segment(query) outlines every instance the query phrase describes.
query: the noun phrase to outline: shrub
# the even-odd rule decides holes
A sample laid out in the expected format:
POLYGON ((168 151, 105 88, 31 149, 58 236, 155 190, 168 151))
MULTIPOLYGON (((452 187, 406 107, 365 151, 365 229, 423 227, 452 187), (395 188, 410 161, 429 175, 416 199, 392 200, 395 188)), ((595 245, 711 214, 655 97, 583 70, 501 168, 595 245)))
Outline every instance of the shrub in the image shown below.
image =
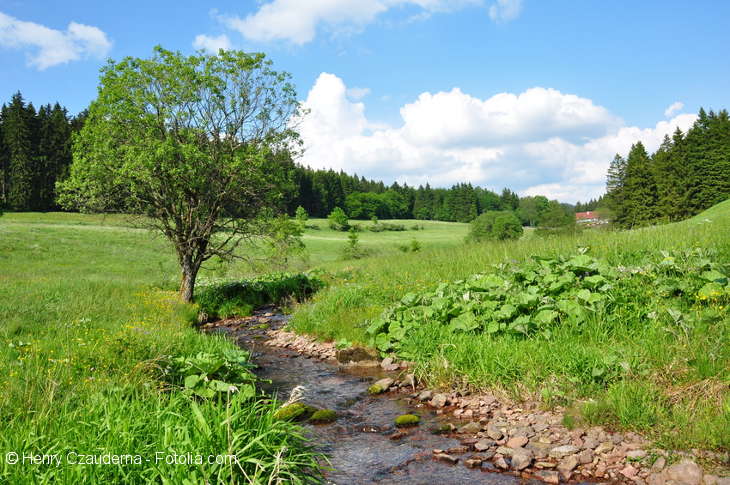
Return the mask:
POLYGON ((523 229, 519 219, 512 211, 486 211, 472 221, 470 232, 466 239, 475 242, 489 240, 504 240, 519 239, 523 233, 523 229))
POLYGON ((359 259, 367 255, 367 251, 359 244, 359 237, 355 228, 351 228, 348 235, 348 240, 343 250, 343 259, 359 259))
POLYGON ((287 273, 276 273, 253 279, 233 282, 220 283, 202 287, 196 298, 196 302, 199 306, 201 312, 207 316, 206 320, 248 315, 254 307, 271 303, 279 303, 287 298, 294 298, 298 300, 303 300, 323 287, 324 283, 317 277, 302 273, 295 274, 287 273))
POLYGON ((335 207, 332 212, 328 216, 328 223, 330 228, 334 230, 341 231, 346 231, 350 229, 349 221, 348 217, 344 210, 339 207, 335 207))
POLYGON ((304 227, 305 227, 309 217, 307 212, 302 206, 298 206, 295 212, 295 219, 304 227))

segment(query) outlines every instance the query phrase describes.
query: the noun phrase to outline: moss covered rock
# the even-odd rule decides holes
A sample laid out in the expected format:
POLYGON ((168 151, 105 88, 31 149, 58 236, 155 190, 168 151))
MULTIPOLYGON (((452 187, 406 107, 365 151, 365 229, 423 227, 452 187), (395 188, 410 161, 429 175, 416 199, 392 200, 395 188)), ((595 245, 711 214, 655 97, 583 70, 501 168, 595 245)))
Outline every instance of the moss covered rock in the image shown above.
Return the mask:
POLYGON ((317 410, 311 406, 298 402, 297 402, 284 406, 275 412, 274 418, 278 420, 288 421, 301 420, 305 419, 315 413, 317 410))
POLYGON ((337 418, 337 413, 333 410, 325 409, 321 409, 313 413, 309 420, 311 423, 321 424, 334 422, 337 418))
POLYGON ((413 426, 417 425, 420 421, 420 417, 418 415, 408 414, 403 415, 399 416, 395 419, 395 425, 398 427, 404 427, 413 426))
POLYGON ((369 387, 367 392, 372 395, 379 394, 385 391, 384 390, 383 388, 377 384, 374 384, 369 387))

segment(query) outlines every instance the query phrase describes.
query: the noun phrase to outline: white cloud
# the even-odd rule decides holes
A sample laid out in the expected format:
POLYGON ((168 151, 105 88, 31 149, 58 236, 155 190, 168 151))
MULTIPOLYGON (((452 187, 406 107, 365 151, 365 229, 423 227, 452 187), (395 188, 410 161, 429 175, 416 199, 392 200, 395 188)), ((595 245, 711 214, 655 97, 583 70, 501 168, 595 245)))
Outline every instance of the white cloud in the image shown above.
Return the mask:
POLYGON ((351 88, 348 88, 346 92, 348 97, 354 100, 359 100, 367 96, 372 91, 368 88, 364 88, 355 87, 351 88))
POLYGON ((664 112, 665 117, 669 118, 670 117, 674 114, 681 111, 684 107, 684 103, 677 101, 668 106, 667 108, 664 112))
POLYGON ((272 0, 262 5, 256 12, 243 18, 233 15, 218 15, 219 20, 230 29, 237 31, 249 40, 261 42, 284 40, 300 45, 310 42, 315 38, 318 28, 322 26, 334 33, 344 33, 359 32, 368 24, 374 21, 377 16, 393 8, 405 6, 414 6, 422 9, 423 13, 444 12, 456 10, 470 4, 480 4, 483 0, 300 0, 272 0))
POLYGON ((496 22, 507 22, 516 19, 521 14, 522 8, 522 0, 497 0, 494 4, 489 7, 489 15, 492 20, 496 22))
POLYGON ((196 36, 193 42, 193 47, 197 50, 202 50, 212 54, 217 54, 220 49, 228 50, 231 49, 231 43, 227 35, 223 34, 215 37, 202 34, 196 36))
POLYGON ((28 64, 42 70, 57 65, 90 57, 99 58, 105 57, 111 48, 111 42, 103 31, 96 27, 73 22, 69 23, 66 31, 57 30, 32 22, 23 21, 0 12, 0 46, 24 50, 28 59, 28 64))
POLYGON ((640 140, 651 150, 656 150, 665 134, 671 134, 677 126, 685 131, 693 122, 696 116, 683 114, 649 128, 628 126, 607 110, 588 99, 550 89, 536 87, 517 94, 501 93, 484 100, 470 96, 455 88, 447 92, 423 93, 414 101, 401 108, 402 123, 398 126, 383 126, 366 119, 364 103, 348 100, 348 91, 343 81, 333 74, 321 73, 304 103, 311 113, 299 124, 306 150, 300 162, 315 167, 339 169, 377 179, 404 182, 414 185, 429 183, 433 186, 448 186, 462 181, 497 189, 508 187, 527 195, 542 194, 569 202, 597 197, 604 191, 606 170, 615 153, 626 154, 633 143, 640 140))

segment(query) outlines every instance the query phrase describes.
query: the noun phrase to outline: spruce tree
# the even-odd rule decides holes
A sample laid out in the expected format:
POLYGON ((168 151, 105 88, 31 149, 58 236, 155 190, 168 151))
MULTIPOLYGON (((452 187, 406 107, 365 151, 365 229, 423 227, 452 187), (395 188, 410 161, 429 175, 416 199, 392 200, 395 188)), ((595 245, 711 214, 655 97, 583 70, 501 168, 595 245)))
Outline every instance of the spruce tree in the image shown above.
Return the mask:
POLYGON ((3 116, 3 134, 8 155, 8 172, 7 207, 16 210, 27 210, 32 204, 33 179, 35 170, 34 163, 32 124, 35 113, 31 105, 27 107, 19 91, 12 98, 3 116))

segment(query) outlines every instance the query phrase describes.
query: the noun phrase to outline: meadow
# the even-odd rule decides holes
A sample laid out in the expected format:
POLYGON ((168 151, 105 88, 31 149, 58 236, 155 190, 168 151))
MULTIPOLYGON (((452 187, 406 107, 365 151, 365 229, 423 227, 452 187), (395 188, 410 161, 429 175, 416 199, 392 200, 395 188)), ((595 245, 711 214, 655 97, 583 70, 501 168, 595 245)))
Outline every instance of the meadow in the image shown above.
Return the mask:
MULTIPOLYGON (((173 252, 164 239, 132 226, 127 217, 57 213, 7 213, 0 218, 0 341, 1 417, 5 431, 0 438, 1 451, 105 453, 153 455, 157 450, 173 455, 200 449, 214 455, 236 450, 245 465, 171 465, 163 462, 130 466, 90 467, 82 465, 23 467, 2 463, 0 478, 13 483, 85 480, 90 483, 125 483, 223 481, 242 476, 254 481, 301 480, 311 472, 315 456, 295 426, 273 420, 274 405, 260 399, 208 400, 199 405, 168 383, 159 370, 173 357, 193 358, 199 352, 218 354, 233 351, 233 344, 221 338, 201 335, 192 326, 198 308, 175 302, 178 271, 173 252)), ((730 324, 724 299, 681 308, 685 314, 714 312, 712 318, 687 319, 673 328, 663 320, 631 316, 609 326, 594 318, 581 325, 554 325, 550 337, 446 331, 444 326, 426 325, 410 333, 401 341, 422 380, 430 386, 499 393, 516 400, 538 400, 544 407, 565 406, 570 424, 602 424, 613 428, 641 430, 664 447, 727 449, 730 424, 730 324)), ((424 221, 386 221, 407 226, 407 231, 370 232, 366 221, 357 237, 369 256, 357 260, 341 258, 349 234, 329 229, 325 220, 310 219, 303 240, 307 248, 306 259, 289 261, 290 270, 314 269, 329 285, 307 302, 292 307, 294 329, 345 345, 374 343, 365 330, 409 294, 429 294, 441 284, 467 279, 472 274, 495 272, 495 264, 574 255, 580 251, 616 267, 638 265, 665 252, 701 249, 727 273, 730 256, 730 200, 682 223, 628 231, 587 230, 577 235, 541 238, 528 232, 520 241, 465 244, 467 224, 424 221), (401 250, 415 238, 422 248, 417 252, 401 250)), ((201 272, 200 281, 239 280, 266 269, 265 265, 211 261, 201 272)), ((636 305, 655 300, 649 284, 634 298, 636 305)), ((258 248, 240 247, 241 254, 257 255, 258 248)))
MULTIPOLYGON (((497 392, 515 399, 539 401, 544 407, 567 406, 570 423, 603 424, 614 428, 640 430, 667 448, 729 448, 730 410, 730 321, 727 310, 727 298, 682 307, 688 319, 667 324, 668 315, 653 320, 640 311, 643 302, 655 301, 657 289, 651 283, 635 286, 635 294, 625 295, 625 317, 608 324, 601 318, 589 319, 581 325, 554 325, 549 338, 478 332, 453 332, 441 325, 428 325, 405 332, 401 348, 406 356, 417 363, 416 372, 430 386, 497 392)), ((528 237, 516 242, 501 242, 428 249, 394 258, 376 257, 346 263, 324 263, 335 279, 331 285, 294 313, 294 329, 346 344, 374 344, 365 330, 389 308, 401 306, 400 300, 408 293, 418 295, 431 292, 443 283, 462 280, 476 273, 495 272, 494 264, 530 260, 534 255, 549 258, 574 255, 584 251, 614 267, 642 266, 650 259, 662 261, 662 251, 677 253, 697 249, 705 252, 728 273, 730 258, 730 200, 682 223, 626 231, 587 230, 578 235, 546 238, 528 237)))
POLYGON ((99 456, 102 461, 105 454, 140 456, 141 462, 114 466, 97 466, 63 461, 61 466, 23 463, 13 465, 3 458, 0 468, 0 480, 4 483, 234 483, 245 479, 256 483, 279 480, 300 482, 313 473, 315 457, 294 425, 274 420, 275 404, 243 396, 195 401, 172 383, 164 368, 176 359, 194 360, 207 356, 226 356, 237 349, 226 339, 199 334, 191 325, 198 313, 193 306, 176 303, 177 268, 172 252, 165 241, 141 230, 129 228, 125 218, 63 214, 5 214, 0 220, 0 387, 0 418, 3 424, 0 447, 3 457, 10 452, 25 454, 55 454, 78 463, 78 455, 99 456), (178 464, 188 453, 204 455, 204 464, 178 464), (222 459, 222 463, 207 464, 207 456, 236 455, 238 462, 222 459))

